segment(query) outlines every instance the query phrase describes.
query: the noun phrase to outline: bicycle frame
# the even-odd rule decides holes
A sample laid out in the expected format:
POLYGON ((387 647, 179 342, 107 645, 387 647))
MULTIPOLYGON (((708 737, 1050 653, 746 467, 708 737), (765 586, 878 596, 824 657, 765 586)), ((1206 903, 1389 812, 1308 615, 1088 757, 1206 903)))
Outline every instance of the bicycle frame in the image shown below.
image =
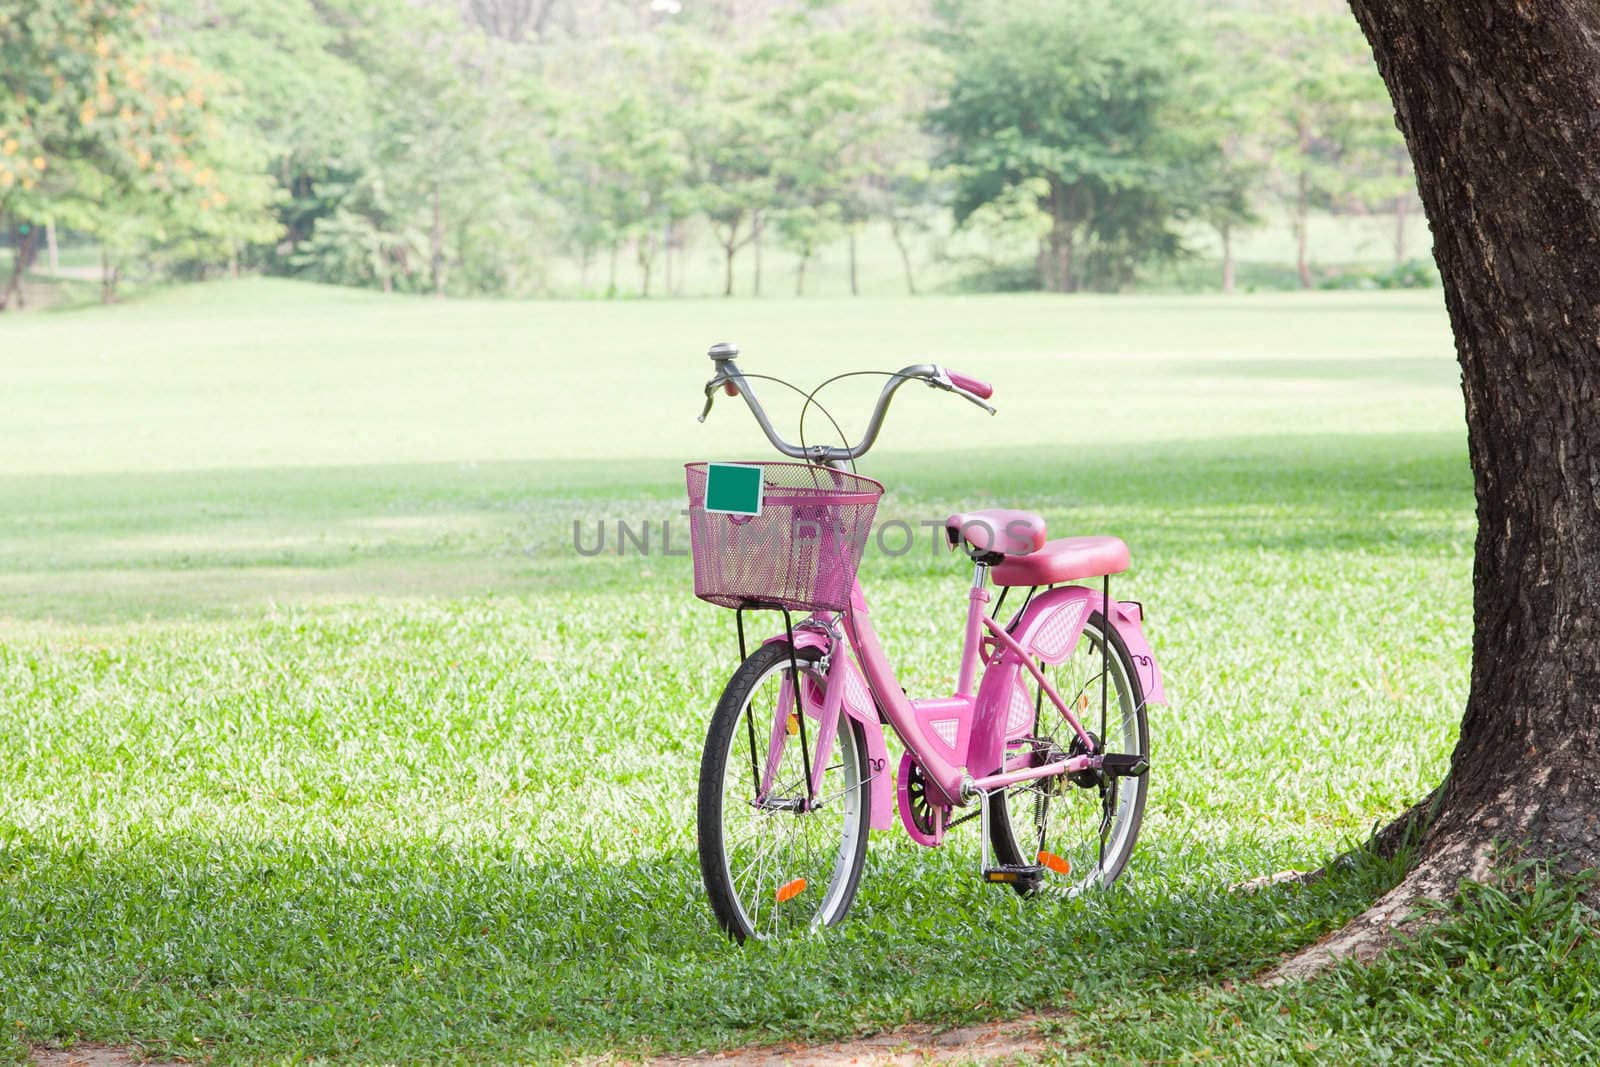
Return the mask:
MULTIPOLYGON (((986 613, 988 565, 975 562, 956 691, 951 697, 911 700, 900 686, 875 631, 859 580, 853 582, 847 612, 813 614, 792 630, 768 639, 822 652, 822 681, 790 674, 782 684, 755 803, 763 804, 772 790, 797 703, 803 710, 795 730, 806 747, 806 720, 815 720, 819 728, 815 754, 808 752, 807 798, 784 802, 815 809, 841 717, 846 715, 864 730, 873 830, 890 826, 891 786, 881 723, 888 722, 907 748, 897 789, 902 823, 920 844, 940 844, 949 811, 1022 781, 1105 768, 1107 758, 1084 728, 1074 708, 1047 680, 1040 665, 1059 664, 1071 654, 1095 606, 1130 654, 1148 703, 1165 703, 1160 673, 1142 631, 1142 609, 1109 599, 1109 577, 1099 590, 1066 584, 1032 596, 1005 626, 986 613), (1041 751, 1038 746, 1008 746, 1034 724, 1035 705, 1020 677, 1025 670, 1076 734, 1078 755, 1041 751), (908 777, 919 769, 936 815, 932 833, 917 829, 908 799, 908 777)), ((916 364, 889 375, 861 438, 854 446, 796 445, 779 435, 735 360, 738 346, 720 342, 707 352, 717 370, 704 389, 703 422, 719 391, 742 397, 768 440, 785 456, 823 466, 843 466, 871 449, 896 390, 913 380, 955 394, 993 415, 990 384, 934 364, 916 364)))
MULTIPOLYGON (((951 697, 912 700, 904 693, 876 634, 859 580, 852 589, 850 610, 842 615, 815 613, 794 629, 795 646, 823 651, 825 668, 821 688, 809 677, 801 686, 800 701, 807 717, 818 725, 808 796, 814 806, 842 714, 862 725, 866 737, 873 830, 892 825, 891 806, 898 807, 907 829, 921 844, 939 844, 943 827, 930 838, 912 826, 904 801, 905 781, 900 782, 901 803, 893 804, 880 716, 894 729, 930 786, 929 800, 944 810, 968 805, 975 797, 1024 781, 1100 768, 1103 756, 1091 753, 1037 764, 1032 748, 1007 754, 1007 742, 1018 733, 1019 716, 1031 725, 1035 704, 1020 680, 1026 671, 1088 750, 1093 747, 1075 709, 1047 680, 1037 663, 1059 664, 1069 656, 1092 612, 1098 608, 1127 649, 1143 684, 1146 703, 1166 703, 1161 676, 1142 629, 1140 606, 1110 599, 1107 587, 1059 586, 1033 597, 1009 623, 1002 625, 988 614, 987 568, 978 564, 971 589, 956 691, 951 697)), ((786 737, 795 695, 787 682, 781 691, 760 793, 770 790, 786 737)), ((777 634, 767 642, 787 640, 787 634, 777 634)))

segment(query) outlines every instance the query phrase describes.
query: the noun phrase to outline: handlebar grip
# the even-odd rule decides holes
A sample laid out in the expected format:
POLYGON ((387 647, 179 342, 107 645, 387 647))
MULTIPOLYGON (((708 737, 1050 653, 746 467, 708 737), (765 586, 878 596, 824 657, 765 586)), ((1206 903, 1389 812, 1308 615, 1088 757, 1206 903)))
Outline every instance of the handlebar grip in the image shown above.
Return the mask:
POLYGON ((964 374, 945 368, 945 372, 951 383, 957 387, 986 400, 992 397, 994 391, 993 386, 988 383, 964 374))

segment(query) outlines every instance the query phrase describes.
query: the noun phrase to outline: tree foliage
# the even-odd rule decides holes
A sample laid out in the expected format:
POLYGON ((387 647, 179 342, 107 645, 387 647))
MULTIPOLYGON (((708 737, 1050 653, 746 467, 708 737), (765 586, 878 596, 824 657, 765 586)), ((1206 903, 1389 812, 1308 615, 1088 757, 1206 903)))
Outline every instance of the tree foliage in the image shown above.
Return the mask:
POLYGON ((796 264, 795 288, 823 249, 848 248, 851 291, 858 291, 856 239, 868 226, 889 234, 915 291, 918 244, 953 221, 1022 256, 1016 242, 1032 243, 1032 284, 1057 290, 1125 288, 1148 266, 1183 255, 1198 226, 1211 225, 1224 241, 1283 204, 1303 235, 1309 210, 1396 210, 1401 256, 1410 175, 1359 40, 1297 0, 1215 0, 1203 14, 1180 0, 740 0, 726 3, 646 4, 617 0, 0 0, 0 213, 22 269, 45 222, 97 241, 109 260, 195 276, 228 264, 336 283, 415 292, 536 294, 548 290, 555 263, 576 262, 585 293, 677 292, 701 247, 719 259, 722 291, 762 288, 763 250, 782 247, 796 264))
POLYGON ((947 14, 944 41, 955 68, 946 103, 933 114, 936 125, 950 140, 948 160, 959 169, 954 204, 958 219, 967 219, 981 207, 1022 192, 1032 198, 1049 226, 1037 259, 1041 287, 1059 291, 1126 286, 1142 259, 1174 255, 1180 246, 1177 224, 1200 207, 1193 179, 1208 163, 1216 147, 1197 135, 1190 114, 1197 106, 1199 56, 1191 45, 1192 30, 1179 5, 1168 0, 1027 0, 996 2, 964 5, 947 14))

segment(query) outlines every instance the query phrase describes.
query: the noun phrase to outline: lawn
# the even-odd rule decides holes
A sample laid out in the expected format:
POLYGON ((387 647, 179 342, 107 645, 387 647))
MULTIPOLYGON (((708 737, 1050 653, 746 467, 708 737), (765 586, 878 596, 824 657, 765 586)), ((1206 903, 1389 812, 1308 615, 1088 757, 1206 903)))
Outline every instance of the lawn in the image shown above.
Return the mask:
MULTIPOLYGON (((1402 953, 1389 980, 1340 972, 1305 994, 1230 992, 1236 982, 1360 910, 1396 872, 1361 863, 1311 888, 1236 895, 1228 886, 1266 871, 1318 865, 1426 791, 1442 775, 1467 685, 1473 511, 1457 374, 1439 294, 564 303, 432 302, 260 281, 172 290, 123 307, 0 319, 0 1010, 10 1049, 91 1039, 224 1062, 562 1059, 614 1050, 632 1056, 1067 1006, 1062 1056, 1276 1061, 1315 1054, 1317 1028, 1372 1025, 1375 1045, 1329 1045, 1365 1059, 1423 1037, 1447 1055, 1506 1051, 1454 1017, 1394 1026, 1378 1008, 1414 969, 1445 982, 1456 966, 1402 953), (995 382, 996 418, 931 391, 905 389, 865 470, 889 484, 882 517, 938 518, 957 506, 1030 505, 1062 533, 1115 532, 1133 546, 1134 570, 1114 587, 1145 603, 1173 705, 1152 715, 1155 774, 1143 838, 1121 890, 1087 901, 1027 902, 978 882, 971 827, 935 853, 878 833, 855 911, 826 936, 734 949, 718 936, 700 890, 693 833, 694 780, 708 712, 736 659, 730 615, 693 600, 686 558, 575 552, 573 528, 667 523, 681 548, 681 463, 766 455, 751 419, 729 398, 697 425, 706 344, 739 341, 744 369, 812 384, 841 371, 935 360, 995 382), (1273 1020, 1242 1037, 1212 1023, 1229 1015, 1273 1020)), ((862 567, 882 636, 913 696, 949 691, 966 568, 930 547, 895 559, 872 551, 862 567)), ((857 427, 877 384, 841 382, 835 417, 857 427)), ((1464 905, 1463 928, 1498 904, 1464 905)))

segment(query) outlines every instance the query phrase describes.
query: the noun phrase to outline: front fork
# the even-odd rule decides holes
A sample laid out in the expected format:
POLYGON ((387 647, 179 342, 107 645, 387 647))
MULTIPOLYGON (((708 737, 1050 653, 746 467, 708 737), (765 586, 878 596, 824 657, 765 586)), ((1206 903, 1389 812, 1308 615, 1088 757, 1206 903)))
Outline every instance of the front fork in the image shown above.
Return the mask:
POLYGON ((803 688, 809 680, 791 670, 786 672, 780 688, 779 707, 772 724, 768 753, 757 796, 757 805, 765 803, 774 786, 789 735, 789 726, 793 721, 804 753, 808 774, 805 810, 813 810, 818 806, 822 779, 832 753, 843 703, 847 669, 833 669, 835 664, 842 664, 842 642, 838 636, 830 635, 827 652, 820 664, 825 678, 821 707, 817 715, 817 742, 814 750, 810 749, 803 688), (801 701, 796 700, 797 683, 800 688, 801 701))

